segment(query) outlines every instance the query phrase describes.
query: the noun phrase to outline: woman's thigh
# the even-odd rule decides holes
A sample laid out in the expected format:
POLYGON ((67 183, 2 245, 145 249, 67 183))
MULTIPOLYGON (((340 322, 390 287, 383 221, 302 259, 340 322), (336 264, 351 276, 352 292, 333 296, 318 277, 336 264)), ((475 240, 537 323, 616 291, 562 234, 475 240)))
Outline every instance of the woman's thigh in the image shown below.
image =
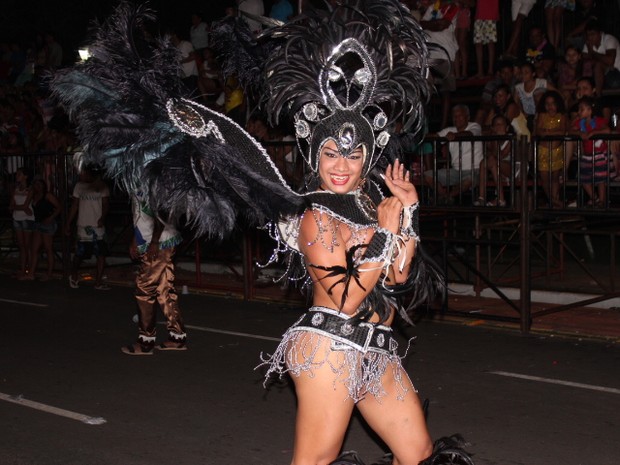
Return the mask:
POLYGON ((386 395, 378 399, 368 396, 357 404, 358 409, 371 428, 377 433, 390 449, 395 458, 394 463, 400 465, 416 465, 432 453, 432 443, 429 435, 420 401, 408 376, 401 366, 393 366, 396 370, 396 377, 393 369, 387 369, 383 377, 383 384, 386 395), (402 397, 402 384, 409 390, 406 394, 402 397))
POLYGON ((42 243, 42 234, 38 231, 33 231, 31 238, 31 247, 34 252, 37 253, 42 243))
POLYGON ((26 244, 25 235, 25 231, 21 229, 14 229, 15 239, 19 248, 23 248, 26 244))
POLYGON ((42 241, 46 252, 53 255, 53 235, 51 234, 42 234, 42 241))
POLYGON ((302 372, 297 376, 293 376, 298 402, 297 410, 293 464, 297 465, 316 464, 328 464, 336 458, 341 448, 345 433, 350 420, 354 405, 345 386, 341 383, 334 383, 335 375, 327 363, 314 370, 311 376, 308 372, 302 372))

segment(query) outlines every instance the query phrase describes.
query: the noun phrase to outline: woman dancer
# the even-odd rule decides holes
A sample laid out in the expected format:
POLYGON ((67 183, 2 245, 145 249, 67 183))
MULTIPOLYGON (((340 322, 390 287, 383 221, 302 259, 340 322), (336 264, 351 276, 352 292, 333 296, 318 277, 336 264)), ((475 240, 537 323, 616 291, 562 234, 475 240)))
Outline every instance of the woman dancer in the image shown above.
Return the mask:
MULTIPOLYGON (((215 30, 214 43, 230 45, 223 73, 236 76, 246 90, 253 83, 273 127, 284 117, 293 123, 300 154, 308 166, 302 192, 291 191, 260 144, 230 119, 184 97, 166 69, 174 64, 166 48, 151 55, 157 72, 149 74, 145 87, 144 59, 137 70, 135 57, 118 56, 116 39, 127 29, 114 26, 127 24, 125 10, 100 37, 114 56, 114 66, 109 66, 109 53, 100 53, 78 68, 56 77, 52 87, 78 120, 83 144, 89 146, 88 156, 100 161, 127 186, 133 189, 138 178, 146 188, 146 199, 156 211, 167 212, 170 222, 185 214, 200 234, 222 235, 233 229, 238 212, 251 219, 271 220, 270 229, 278 243, 273 259, 281 252, 302 265, 300 278, 314 292, 313 307, 289 330, 273 356, 264 358, 268 374, 291 374, 299 401, 293 457, 294 465, 327 465, 336 459, 355 405, 394 453, 394 465, 417 465, 432 453, 432 464, 440 464, 438 447, 434 453, 416 392, 401 363, 391 325, 396 313, 411 321, 398 297, 411 292, 415 304, 428 297, 437 283, 422 260, 418 240, 418 197, 407 172, 395 158, 399 151, 391 134, 398 121, 415 135, 424 121, 424 105, 429 97, 427 49, 423 32, 399 0, 361 0, 313 11, 264 33, 261 39, 269 42, 262 52, 255 42, 244 48, 235 42, 234 17, 221 24, 222 39, 215 30), (135 123, 135 131, 122 131, 120 139, 102 138, 101 124, 115 132, 109 117, 135 123), (92 81, 93 85, 77 90, 75 86, 92 81)), ((464 465, 472 461, 450 442, 447 459, 459 455, 464 465)))

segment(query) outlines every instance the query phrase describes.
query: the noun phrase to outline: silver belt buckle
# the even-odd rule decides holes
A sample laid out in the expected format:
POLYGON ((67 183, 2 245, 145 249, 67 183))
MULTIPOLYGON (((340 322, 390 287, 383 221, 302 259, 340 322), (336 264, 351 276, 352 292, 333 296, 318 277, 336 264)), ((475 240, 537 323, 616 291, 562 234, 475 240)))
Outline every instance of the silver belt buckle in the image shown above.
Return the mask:
POLYGON ((361 322, 360 327, 362 326, 367 327, 367 334, 365 342, 362 349, 364 353, 366 353, 371 342, 375 330, 375 326, 371 324, 366 323, 362 323, 361 322))

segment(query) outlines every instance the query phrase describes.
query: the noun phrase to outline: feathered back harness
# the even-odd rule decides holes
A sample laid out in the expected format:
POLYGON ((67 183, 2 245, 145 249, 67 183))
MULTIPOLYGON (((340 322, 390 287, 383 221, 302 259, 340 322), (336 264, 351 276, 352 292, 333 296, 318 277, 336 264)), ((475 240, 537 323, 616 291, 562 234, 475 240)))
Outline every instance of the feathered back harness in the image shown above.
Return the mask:
MULTIPOLYGON (((149 43, 142 34, 144 23, 154 18, 150 9, 122 2, 112 17, 98 27, 89 49, 91 58, 53 76, 50 88, 78 124, 78 133, 88 160, 102 164, 129 192, 143 191, 150 206, 171 222, 188 221, 198 236, 224 237, 236 226, 240 215, 254 224, 278 223, 279 219, 296 217, 308 207, 322 209, 348 221, 368 210, 367 198, 375 205, 381 200, 381 191, 369 178, 358 195, 317 195, 319 153, 326 142, 333 139, 344 157, 361 145, 366 149, 362 175, 372 179, 374 167, 382 157, 391 160, 400 150, 391 134, 397 122, 415 134, 423 124, 424 106, 429 96, 427 52, 423 31, 398 0, 359 0, 325 10, 310 9, 287 24, 269 29, 257 41, 238 23, 230 18, 214 28, 213 39, 219 46, 224 71, 235 75, 260 98, 259 104, 274 125, 284 120, 294 123, 296 139, 311 176, 301 194, 290 189, 263 147, 233 120, 192 100, 181 86, 179 52, 165 37, 149 43)), ((402 289, 416 293, 415 303, 428 296, 438 277, 425 272, 420 253, 416 253, 416 281, 402 289)), ((290 240, 281 242, 277 250, 291 252, 290 240)), ((383 288, 392 298, 402 290, 383 288)), ((374 301, 383 301, 385 296, 377 296, 374 301)))

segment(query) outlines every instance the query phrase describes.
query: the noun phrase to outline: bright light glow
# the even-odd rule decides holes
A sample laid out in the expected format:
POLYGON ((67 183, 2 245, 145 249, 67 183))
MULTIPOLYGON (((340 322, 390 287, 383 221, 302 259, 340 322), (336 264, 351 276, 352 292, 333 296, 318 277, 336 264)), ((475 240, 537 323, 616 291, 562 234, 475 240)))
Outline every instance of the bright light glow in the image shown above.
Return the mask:
POLYGON ((82 61, 86 61, 90 56, 88 49, 79 49, 78 51, 80 58, 82 61))

